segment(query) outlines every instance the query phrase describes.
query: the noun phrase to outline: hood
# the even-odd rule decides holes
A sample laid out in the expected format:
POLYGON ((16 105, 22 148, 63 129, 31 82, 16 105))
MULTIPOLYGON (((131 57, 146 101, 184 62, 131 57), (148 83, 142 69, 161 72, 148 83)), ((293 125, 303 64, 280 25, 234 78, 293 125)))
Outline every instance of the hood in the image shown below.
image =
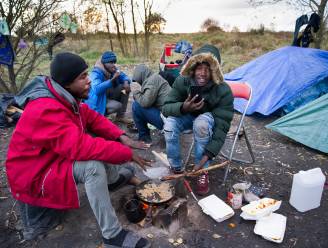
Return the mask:
POLYGON ((101 59, 98 59, 95 64, 95 67, 99 68, 103 73, 104 73, 105 77, 106 80, 110 79, 111 74, 106 70, 102 62, 101 63, 101 59))
POLYGON ((76 114, 79 108, 78 103, 72 95, 60 85, 53 80, 45 76, 37 76, 28 84, 15 96, 15 100, 18 105, 23 109, 29 101, 34 100, 40 98, 56 98, 65 105, 71 107, 76 114), (46 84, 48 80, 48 85, 46 84))
POLYGON ((152 70, 150 68, 143 64, 139 64, 141 65, 137 65, 133 73, 132 81, 138 82, 141 86, 144 82, 144 81, 152 75, 152 70))
POLYGON ((215 84, 219 84, 223 82, 224 80, 222 71, 219 61, 220 63, 220 56, 219 49, 212 45, 204 45, 204 46, 197 50, 194 54, 184 65, 181 70, 180 74, 183 76, 191 76, 193 72, 196 65, 196 64, 204 62, 208 63, 210 66, 210 68, 212 79, 215 84))

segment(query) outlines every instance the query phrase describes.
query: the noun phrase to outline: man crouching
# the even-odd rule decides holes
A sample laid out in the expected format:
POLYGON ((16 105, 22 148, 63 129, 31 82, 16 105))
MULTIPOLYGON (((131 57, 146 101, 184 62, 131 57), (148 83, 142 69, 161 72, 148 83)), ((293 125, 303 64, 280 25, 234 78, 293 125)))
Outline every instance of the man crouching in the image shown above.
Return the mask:
MULTIPOLYGON (((224 81, 220 66, 220 56, 219 51, 215 46, 209 45, 205 45, 198 50, 194 54, 181 69, 181 75, 175 81, 162 109, 163 114, 167 117, 164 124, 164 128, 166 143, 166 150, 171 169, 175 173, 179 173, 184 170, 180 154, 180 150, 179 135, 185 130, 192 129, 195 142, 195 158, 196 170, 204 167, 208 167, 210 160, 218 154, 224 143, 233 115, 233 98, 232 93, 229 87, 224 81)), ((198 177, 196 192, 201 195, 207 194, 209 190, 209 181, 208 174, 206 173, 198 177)))
POLYGON ((55 225, 58 210, 65 210, 79 207, 78 191, 76 184, 81 183, 85 185, 86 193, 91 207, 100 227, 105 247, 150 247, 150 243, 146 240, 129 231, 121 228, 112 205, 108 190, 128 180, 132 183, 138 183, 132 170, 126 170, 121 174, 119 165, 132 160, 144 169, 150 163, 139 156, 130 148, 147 148, 144 143, 131 140, 125 133, 103 116, 91 109, 85 104, 80 101, 88 97, 90 86, 86 63, 80 56, 70 53, 58 53, 52 61, 50 70, 51 78, 43 76, 38 76, 20 92, 16 99, 17 103, 25 108, 13 134, 9 147, 6 164, 8 180, 13 197, 20 203, 21 214, 24 227, 23 233, 25 239, 33 239, 55 225))

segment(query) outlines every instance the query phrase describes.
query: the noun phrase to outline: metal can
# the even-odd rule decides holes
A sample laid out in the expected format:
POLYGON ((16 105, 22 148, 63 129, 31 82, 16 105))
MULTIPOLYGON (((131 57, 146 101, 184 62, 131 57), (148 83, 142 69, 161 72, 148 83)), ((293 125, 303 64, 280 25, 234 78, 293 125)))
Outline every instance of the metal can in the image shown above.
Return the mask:
POLYGON ((240 209, 242 206, 242 193, 238 193, 240 192, 236 193, 233 193, 233 195, 231 201, 231 205, 233 209, 240 209))

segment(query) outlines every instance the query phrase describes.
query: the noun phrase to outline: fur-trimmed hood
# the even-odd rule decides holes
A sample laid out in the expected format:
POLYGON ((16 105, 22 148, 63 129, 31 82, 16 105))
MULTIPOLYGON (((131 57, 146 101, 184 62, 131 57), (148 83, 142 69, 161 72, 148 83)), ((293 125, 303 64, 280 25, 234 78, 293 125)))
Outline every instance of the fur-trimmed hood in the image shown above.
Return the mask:
POLYGON ((212 80, 215 84, 219 84, 225 81, 224 80, 224 79, 220 64, 220 56, 219 49, 212 45, 204 45, 204 46, 197 50, 194 54, 186 63, 182 68, 180 72, 182 76, 187 76, 191 77, 195 68, 195 65, 199 63, 205 62, 209 64, 212 78, 212 80))

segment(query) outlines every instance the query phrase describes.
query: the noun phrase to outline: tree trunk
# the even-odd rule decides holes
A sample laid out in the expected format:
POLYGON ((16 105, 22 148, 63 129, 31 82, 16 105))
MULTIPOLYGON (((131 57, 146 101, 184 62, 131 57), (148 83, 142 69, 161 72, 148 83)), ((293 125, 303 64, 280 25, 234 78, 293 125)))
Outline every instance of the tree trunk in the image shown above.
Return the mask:
POLYGON ((128 53, 128 51, 132 49, 130 49, 128 49, 128 47, 129 45, 129 48, 131 48, 130 45, 130 44, 126 31, 126 27, 124 15, 124 7, 123 3, 121 4, 120 5, 120 14, 122 22, 123 36, 123 40, 124 48, 127 55, 128 53))
POLYGON ((327 24, 326 21, 327 17, 325 17, 325 10, 327 3, 328 0, 321 0, 320 4, 318 8, 318 14, 320 17, 320 28, 317 33, 317 37, 315 40, 315 48, 316 48, 320 49, 324 34, 326 29, 325 25, 327 24))
POLYGON ((125 52, 123 43, 121 34, 120 29, 120 27, 118 19, 116 14, 113 8, 111 1, 108 1, 109 6, 113 16, 116 26, 117 32, 117 36, 119 43, 120 48, 123 55, 124 57, 126 53, 125 52))
POLYGON ((15 77, 14 67, 12 66, 8 66, 9 80, 10 80, 11 92, 13 93, 17 93, 17 89, 15 77))
POLYGON ((110 28, 109 23, 110 25, 109 19, 109 15, 107 7, 107 4, 105 3, 106 16, 107 20, 107 26, 106 24, 107 28, 108 36, 110 43, 111 51, 115 51, 114 50, 112 39, 112 36, 110 30, 110 28))
POLYGON ((1 92, 7 93, 11 92, 9 87, 8 87, 6 83, 2 78, 0 74, 0 88, 1 92))
POLYGON ((150 41, 149 43, 150 38, 150 34, 149 19, 151 15, 151 13, 152 3, 149 2, 145 0, 143 1, 144 3, 144 36, 145 40, 144 51, 145 58, 148 59, 149 57, 149 51, 150 41))
POLYGON ((139 55, 138 46, 137 35, 136 24, 134 10, 134 4, 133 0, 131 0, 132 16, 133 26, 134 34, 133 38, 134 36, 134 55, 137 56, 139 55))

